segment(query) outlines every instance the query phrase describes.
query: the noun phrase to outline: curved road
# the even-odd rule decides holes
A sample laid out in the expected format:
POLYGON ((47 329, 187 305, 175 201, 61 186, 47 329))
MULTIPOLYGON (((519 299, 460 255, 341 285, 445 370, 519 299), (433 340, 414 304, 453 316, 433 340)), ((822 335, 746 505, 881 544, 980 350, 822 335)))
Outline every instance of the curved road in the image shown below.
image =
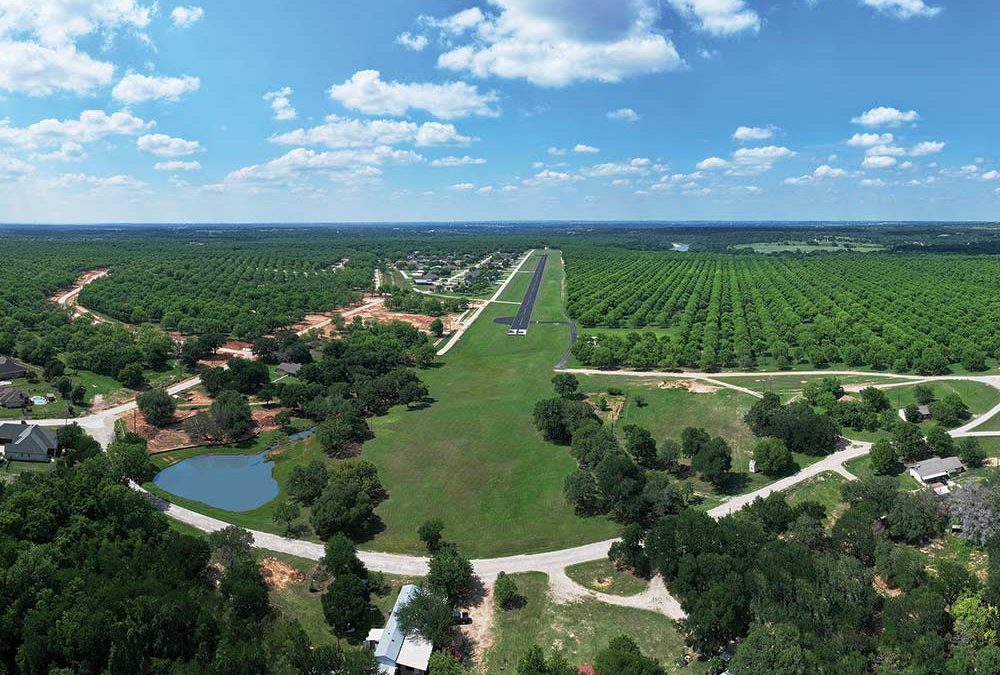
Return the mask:
MULTIPOLYGON (((549 575, 553 597, 560 601, 590 598, 612 604, 656 611, 676 620, 685 617, 680 605, 668 592, 661 580, 655 578, 646 591, 634 596, 618 596, 599 593, 583 587, 568 578, 565 571, 568 566, 605 558, 614 539, 550 552, 473 560, 475 572, 489 585, 501 571, 512 573, 538 571, 549 575)), ((903 379, 907 381, 874 385, 882 388, 945 380, 960 380, 981 382, 1000 390, 1000 375, 968 376, 936 376, 928 377, 859 371, 800 371, 711 373, 580 369, 566 369, 562 360, 556 371, 580 374, 693 379, 760 397, 760 392, 715 378, 720 377, 803 376, 832 375, 903 379)), ((706 512, 713 518, 720 518, 740 510, 758 498, 787 489, 827 471, 837 472, 849 479, 855 478, 842 466, 845 462, 869 453, 870 443, 850 442, 848 446, 789 476, 747 494, 735 496, 706 512)), ((359 556, 370 569, 398 575, 419 576, 426 574, 428 560, 424 557, 368 551, 360 551, 359 556)), ((251 530, 256 547, 318 561, 325 554, 321 543, 283 537, 270 533, 251 530)), ((74 420, 105 447, 113 440, 115 419, 137 408, 133 400, 112 408, 74 420)), ((133 488, 142 492, 167 516, 205 532, 211 532, 227 527, 228 523, 164 501, 133 484, 133 488)), ((534 250, 528 252, 491 298, 475 311, 437 354, 444 354, 454 345, 490 302, 495 302, 534 250)), ((1000 431, 974 432, 976 427, 1000 412, 999 405, 950 432, 954 436, 1000 436, 1000 431)), ((193 377, 168 387, 168 393, 176 394, 197 386, 201 378, 193 377)), ((44 426, 63 426, 68 420, 61 418, 31 421, 44 426)))

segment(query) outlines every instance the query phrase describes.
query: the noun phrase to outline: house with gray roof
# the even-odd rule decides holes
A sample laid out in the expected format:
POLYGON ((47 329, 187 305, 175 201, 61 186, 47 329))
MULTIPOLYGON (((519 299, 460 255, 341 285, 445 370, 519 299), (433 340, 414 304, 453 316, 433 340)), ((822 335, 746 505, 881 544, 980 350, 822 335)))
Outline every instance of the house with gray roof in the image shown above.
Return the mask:
POLYGON ((373 650, 381 675, 425 675, 428 671, 429 661, 432 650, 432 644, 418 635, 409 635, 402 630, 398 621, 397 614, 400 608, 408 604, 416 595, 418 587, 409 583, 402 587, 393 609, 383 629, 372 629, 366 639, 366 644, 373 650))
POLYGON ((965 468, 960 459, 956 457, 949 457, 943 458, 935 456, 909 466, 909 473, 921 484, 929 484, 942 479, 946 480, 965 471, 965 468))
POLYGON ((302 367, 302 364, 291 362, 282 362, 277 367, 278 372, 284 375, 294 376, 298 374, 302 367))
POLYGON ((51 461, 57 448, 57 438, 55 432, 37 425, 22 423, 1 423, 0 428, 0 454, 8 460, 43 462, 51 461))
POLYGON ((23 408, 30 400, 28 394, 22 390, 15 387, 8 386, 0 387, 0 408, 5 408, 12 409, 23 408))
POLYGON ((15 360, 11 357, 0 355, 0 380, 11 380, 22 377, 27 375, 27 368, 15 360))

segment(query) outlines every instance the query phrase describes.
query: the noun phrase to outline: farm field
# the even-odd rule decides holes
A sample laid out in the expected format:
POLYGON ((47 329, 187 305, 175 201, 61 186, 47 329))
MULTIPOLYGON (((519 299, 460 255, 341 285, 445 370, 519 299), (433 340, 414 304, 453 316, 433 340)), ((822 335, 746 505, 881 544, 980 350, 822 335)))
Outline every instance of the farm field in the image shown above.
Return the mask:
MULTIPOLYGON (((494 320, 514 315, 515 305, 497 303, 490 305, 456 345, 433 367, 419 373, 435 402, 421 410, 393 409, 388 415, 370 420, 376 437, 364 445, 362 456, 374 462, 390 497, 376 509, 385 529, 363 547, 392 552, 422 553, 423 547, 416 535, 417 528, 428 519, 438 517, 445 521, 445 535, 467 555, 479 557, 550 550, 592 542, 614 535, 618 526, 605 519, 576 517, 563 495, 563 481, 576 466, 567 449, 545 443, 530 421, 536 400, 552 395, 552 368, 569 343, 569 329, 561 325, 531 325, 526 336, 512 337, 494 320)), ((557 302, 559 253, 550 251, 548 269, 541 285, 537 307, 548 313, 557 302)), ((508 286, 503 297, 512 297, 508 286)))
POLYGON ((953 367, 991 367, 1000 341, 992 327, 1000 317, 1000 261, 966 256, 827 255, 808 258, 614 251, 581 248, 567 251, 567 312, 585 329, 593 326, 676 328, 671 340, 643 341, 639 348, 605 339, 598 345, 576 351, 579 362, 606 367, 681 366, 708 370, 724 368, 787 367, 804 362, 819 367, 849 364, 899 372, 942 373, 953 367))
POLYGON ((590 664, 595 654, 606 646, 610 639, 623 634, 630 636, 640 645, 644 654, 657 659, 668 673, 687 673, 698 675, 705 672, 705 664, 696 661, 685 667, 679 665, 686 649, 675 623, 664 616, 647 611, 609 605, 591 600, 559 604, 548 597, 548 576, 538 573, 513 575, 520 592, 528 602, 519 609, 507 611, 495 609, 494 644, 485 657, 484 672, 488 675, 514 675, 518 661, 531 646, 537 644, 549 655, 553 649, 561 649, 570 662, 576 664, 590 664))

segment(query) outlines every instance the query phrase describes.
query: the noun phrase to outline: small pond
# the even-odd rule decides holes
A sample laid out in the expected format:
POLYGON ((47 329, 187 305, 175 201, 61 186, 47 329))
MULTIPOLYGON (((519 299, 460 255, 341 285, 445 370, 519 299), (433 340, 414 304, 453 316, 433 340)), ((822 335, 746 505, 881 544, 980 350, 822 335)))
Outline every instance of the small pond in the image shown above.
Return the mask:
MULTIPOLYGON (((274 499, 279 493, 278 483, 272 476, 273 462, 265 459, 272 446, 258 454, 207 454, 187 458, 160 471, 153 480, 154 484, 171 494, 201 502, 217 508, 236 512, 253 510, 274 499)), ((315 427, 289 435, 289 441, 294 442, 310 437, 315 431, 315 427)))
POLYGON ((223 454, 208 454, 187 458, 168 467, 157 474, 153 482, 160 488, 172 494, 189 499, 196 500, 217 508, 232 511, 248 511, 260 507, 276 497, 279 492, 279 486, 272 476, 273 463, 265 459, 268 451, 253 455, 223 454))

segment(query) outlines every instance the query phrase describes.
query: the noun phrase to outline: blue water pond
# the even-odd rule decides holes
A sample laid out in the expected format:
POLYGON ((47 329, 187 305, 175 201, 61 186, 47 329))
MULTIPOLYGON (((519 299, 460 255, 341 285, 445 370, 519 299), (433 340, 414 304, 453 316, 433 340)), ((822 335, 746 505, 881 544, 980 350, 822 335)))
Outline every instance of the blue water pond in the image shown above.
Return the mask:
MULTIPOLYGON (((267 455, 273 446, 260 453, 252 455, 208 454, 187 458, 159 472, 153 481, 158 487, 172 494, 204 503, 214 507, 230 511, 247 511, 255 509, 274 499, 279 494, 279 486, 272 476, 273 462, 266 460, 267 455)), ((310 437, 315 431, 314 427, 289 435, 289 441, 294 442, 310 437)))
POLYGON ((267 451, 252 455, 236 455, 206 454, 185 459, 159 472, 152 481, 160 488, 177 496, 199 501, 214 507, 231 511, 248 511, 259 507, 278 496, 279 486, 272 476, 273 463, 265 459, 267 451))

